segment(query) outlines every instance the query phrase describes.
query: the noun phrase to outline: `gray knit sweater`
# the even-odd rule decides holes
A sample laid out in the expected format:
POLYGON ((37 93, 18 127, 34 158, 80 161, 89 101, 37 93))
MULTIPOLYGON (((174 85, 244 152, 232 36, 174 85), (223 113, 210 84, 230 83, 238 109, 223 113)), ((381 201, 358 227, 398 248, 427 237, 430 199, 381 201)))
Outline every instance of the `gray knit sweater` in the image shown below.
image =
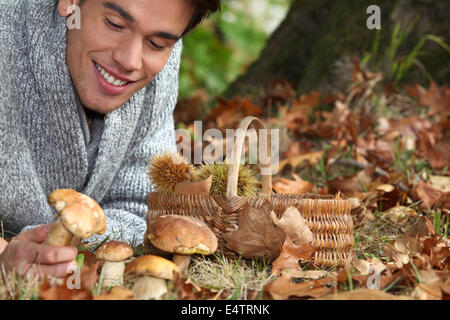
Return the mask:
POLYGON ((92 172, 88 175, 88 164, 87 147, 77 107, 75 95, 66 62, 66 20, 56 12, 56 0, 0 0, 0 217, 6 230, 17 233, 27 227, 54 221, 53 213, 46 200, 47 195, 56 188, 71 188, 90 196, 101 205, 107 215, 107 231, 103 236, 89 240, 103 239, 106 235, 131 243, 141 243, 145 231, 146 195, 153 189, 146 173, 147 160, 154 155, 169 150, 175 150, 173 111, 177 98, 181 40, 177 43, 167 64, 151 83, 131 97, 123 106, 105 116, 104 127, 92 172))

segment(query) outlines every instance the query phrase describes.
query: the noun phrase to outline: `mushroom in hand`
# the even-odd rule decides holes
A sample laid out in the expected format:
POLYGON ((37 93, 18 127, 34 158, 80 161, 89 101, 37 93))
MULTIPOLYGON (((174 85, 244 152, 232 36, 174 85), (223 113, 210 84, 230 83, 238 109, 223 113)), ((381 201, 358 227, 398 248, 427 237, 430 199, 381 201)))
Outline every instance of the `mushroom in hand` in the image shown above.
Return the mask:
POLYGON ((85 239, 90 237, 96 233, 103 234, 106 230, 106 220, 105 213, 97 202, 88 196, 71 189, 57 189, 50 193, 47 200, 49 204, 57 211, 56 220, 52 226, 50 231, 45 241, 46 244, 64 246, 68 245, 77 246, 81 239, 85 239))

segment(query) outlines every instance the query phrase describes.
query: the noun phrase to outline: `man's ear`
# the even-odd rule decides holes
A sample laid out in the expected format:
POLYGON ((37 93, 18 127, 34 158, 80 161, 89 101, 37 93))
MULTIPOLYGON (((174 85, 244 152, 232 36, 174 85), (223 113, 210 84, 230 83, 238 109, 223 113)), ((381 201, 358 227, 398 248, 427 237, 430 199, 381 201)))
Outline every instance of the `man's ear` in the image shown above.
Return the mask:
POLYGON ((73 11, 69 9, 72 5, 79 5, 80 0, 59 0, 58 3, 58 10, 59 14, 63 17, 67 17, 71 15, 73 12, 73 11))

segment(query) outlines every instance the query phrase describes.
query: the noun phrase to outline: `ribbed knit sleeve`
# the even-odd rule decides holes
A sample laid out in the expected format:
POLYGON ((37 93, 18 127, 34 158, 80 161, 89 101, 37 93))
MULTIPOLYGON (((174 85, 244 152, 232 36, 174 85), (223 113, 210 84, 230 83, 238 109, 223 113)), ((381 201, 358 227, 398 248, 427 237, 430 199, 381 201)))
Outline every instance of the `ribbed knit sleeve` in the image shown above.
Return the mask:
POLYGON ((25 54, 26 48, 22 43, 14 44, 20 36, 22 31, 12 19, 8 19, 5 15, 12 15, 22 11, 21 4, 7 6, 1 1, 0 6, 1 13, 0 18, 0 28, 1 32, 0 43, 0 164, 0 221, 2 221, 4 230, 17 234, 25 224, 39 225, 53 219, 51 209, 47 204, 45 196, 33 162, 26 136, 24 132, 21 114, 22 107, 15 82, 20 80, 20 75, 15 71, 22 66, 16 56, 25 54))

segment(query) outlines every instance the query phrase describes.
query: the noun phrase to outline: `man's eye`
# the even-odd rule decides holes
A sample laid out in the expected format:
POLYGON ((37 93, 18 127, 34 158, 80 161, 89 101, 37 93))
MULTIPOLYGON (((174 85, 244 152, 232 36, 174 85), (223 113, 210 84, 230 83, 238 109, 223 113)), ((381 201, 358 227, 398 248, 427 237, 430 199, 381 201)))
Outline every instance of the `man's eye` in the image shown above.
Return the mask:
POLYGON ((149 39, 149 43, 156 49, 158 50, 162 50, 166 47, 162 46, 161 46, 155 43, 154 41, 150 40, 149 39))
POLYGON ((120 30, 124 29, 124 27, 117 25, 111 22, 109 19, 105 18, 105 22, 107 25, 113 29, 120 30))

